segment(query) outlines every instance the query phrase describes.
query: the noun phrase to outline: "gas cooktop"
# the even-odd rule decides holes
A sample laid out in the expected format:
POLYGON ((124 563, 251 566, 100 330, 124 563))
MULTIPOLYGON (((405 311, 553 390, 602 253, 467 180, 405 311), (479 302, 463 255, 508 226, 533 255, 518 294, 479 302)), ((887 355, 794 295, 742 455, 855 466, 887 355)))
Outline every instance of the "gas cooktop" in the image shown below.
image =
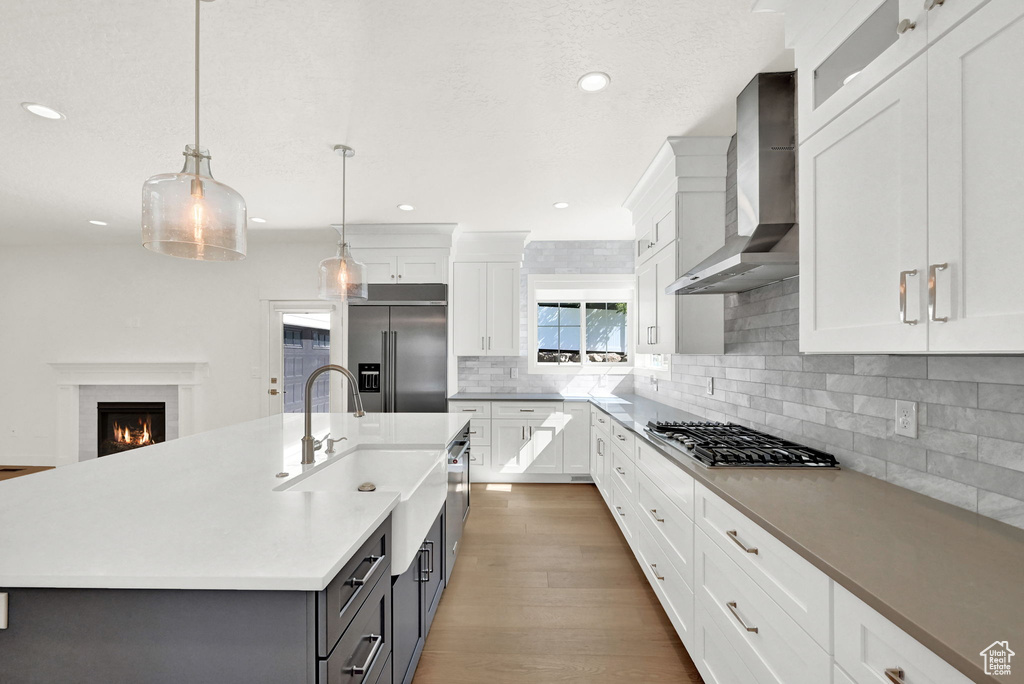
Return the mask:
POLYGON ((703 465, 709 467, 800 467, 839 468, 838 464, 833 455, 818 450, 732 423, 702 422, 658 422, 650 421, 645 430, 669 445, 682 451, 703 465))

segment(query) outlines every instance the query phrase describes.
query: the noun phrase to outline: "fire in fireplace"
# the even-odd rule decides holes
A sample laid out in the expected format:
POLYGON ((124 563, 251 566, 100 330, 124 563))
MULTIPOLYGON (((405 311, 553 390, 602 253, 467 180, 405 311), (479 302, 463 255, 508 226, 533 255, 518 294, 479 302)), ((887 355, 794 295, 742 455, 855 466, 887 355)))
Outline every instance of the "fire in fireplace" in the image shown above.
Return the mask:
POLYGON ((98 456, 104 456, 165 441, 165 404, 161 402, 98 402, 98 456))

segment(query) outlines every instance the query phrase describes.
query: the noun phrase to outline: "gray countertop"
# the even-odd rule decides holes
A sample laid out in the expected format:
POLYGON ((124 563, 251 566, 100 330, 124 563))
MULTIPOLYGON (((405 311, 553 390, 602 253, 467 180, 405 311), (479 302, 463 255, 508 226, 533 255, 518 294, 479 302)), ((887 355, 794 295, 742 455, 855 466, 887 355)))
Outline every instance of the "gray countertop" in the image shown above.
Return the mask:
POLYGON ((586 400, 599 407, 701 483, 735 507, 833 579, 970 678, 980 682, 1024 682, 1024 667, 1008 678, 985 676, 979 652, 996 639, 1024 645, 1024 531, 852 470, 804 470, 709 469, 647 436, 643 429, 649 420, 704 420, 697 416, 639 396, 569 398, 558 395, 457 394, 453 400, 586 400))

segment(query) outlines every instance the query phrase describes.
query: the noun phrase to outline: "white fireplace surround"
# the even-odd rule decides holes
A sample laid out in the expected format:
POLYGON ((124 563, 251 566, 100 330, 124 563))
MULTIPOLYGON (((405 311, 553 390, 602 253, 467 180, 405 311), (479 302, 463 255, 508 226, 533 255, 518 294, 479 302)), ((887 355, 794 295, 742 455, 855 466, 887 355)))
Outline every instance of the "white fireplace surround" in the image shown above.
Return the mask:
POLYGON ((50 364, 57 374, 58 401, 57 412, 57 465, 65 465, 80 461, 79 397, 81 386, 110 385, 135 386, 151 385, 176 386, 178 411, 178 436, 186 436, 196 432, 199 401, 198 386, 209 376, 209 365, 204 362, 158 362, 154 363, 56 363, 50 364))

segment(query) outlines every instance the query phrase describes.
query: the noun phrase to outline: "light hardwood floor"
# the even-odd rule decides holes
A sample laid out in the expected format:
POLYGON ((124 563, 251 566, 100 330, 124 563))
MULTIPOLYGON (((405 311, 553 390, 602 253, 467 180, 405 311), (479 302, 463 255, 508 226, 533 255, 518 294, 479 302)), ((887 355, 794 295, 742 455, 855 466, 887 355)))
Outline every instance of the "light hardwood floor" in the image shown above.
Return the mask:
POLYGON ((412 684, 542 684, 548 682, 671 684, 703 682, 594 485, 515 484, 511 485, 472 484, 471 510, 450 584, 444 592, 412 684))

